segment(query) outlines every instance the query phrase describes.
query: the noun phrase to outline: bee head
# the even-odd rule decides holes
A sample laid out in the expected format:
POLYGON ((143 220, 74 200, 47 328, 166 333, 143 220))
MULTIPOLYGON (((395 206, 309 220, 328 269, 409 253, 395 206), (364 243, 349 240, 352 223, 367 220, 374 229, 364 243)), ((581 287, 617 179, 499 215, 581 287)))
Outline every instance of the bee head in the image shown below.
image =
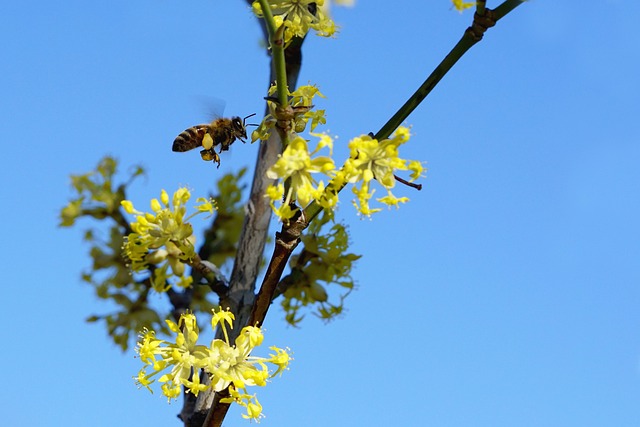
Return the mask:
POLYGON ((246 139, 247 138, 246 131, 246 126, 259 126, 256 124, 246 124, 246 119, 252 117, 256 115, 256 113, 247 116, 242 119, 242 120, 238 117, 234 117, 232 120, 232 124, 234 129, 237 134, 246 139))
POLYGON ((246 131, 244 121, 238 117, 233 117, 231 122, 234 133, 239 136, 242 137, 246 138, 246 131))

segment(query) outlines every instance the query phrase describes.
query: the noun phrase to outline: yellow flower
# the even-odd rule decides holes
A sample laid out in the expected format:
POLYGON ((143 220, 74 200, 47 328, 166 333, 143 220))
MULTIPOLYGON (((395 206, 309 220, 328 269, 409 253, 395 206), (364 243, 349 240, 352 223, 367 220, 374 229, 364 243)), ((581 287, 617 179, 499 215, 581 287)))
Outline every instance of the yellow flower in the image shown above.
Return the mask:
POLYGON ((233 321, 236 319, 233 313, 227 310, 220 309, 216 312, 214 309, 211 323, 212 329, 215 329, 219 324, 222 329, 226 340, 228 343, 228 334, 225 323, 225 321, 232 330, 233 328, 233 321))
POLYGON ((269 348, 277 353, 271 357, 268 361, 278 366, 277 370, 272 376, 282 373, 287 368, 289 363, 291 359, 290 355, 284 350, 277 347, 271 347, 269 348))
POLYGON ((385 204, 391 207, 392 206, 396 206, 396 208, 399 208, 399 204, 408 202, 410 200, 406 197, 402 197, 398 198, 394 196, 390 191, 387 196, 380 198, 377 199, 377 201, 385 204))
POLYGON ((170 373, 164 375, 158 380, 161 382, 169 382, 180 385, 184 385, 184 382, 189 380, 193 368, 199 368, 202 363, 202 359, 206 356, 207 350, 205 346, 199 345, 197 343, 199 332, 195 317, 191 312, 181 315, 178 325, 168 320, 166 322, 172 332, 176 333, 175 344, 167 344, 165 351, 162 355, 165 362, 173 367, 170 373))
POLYGON ((181 381, 185 388, 196 396, 201 392, 207 390, 211 385, 200 383, 200 375, 195 374, 190 377, 192 377, 192 381, 186 380, 181 381))
MULTIPOLYGON (((319 156, 311 159, 311 154, 315 154, 319 148, 312 153, 308 151, 307 140, 297 135, 289 144, 277 161, 267 172, 267 176, 272 179, 279 178, 288 184, 288 192, 284 194, 284 188, 277 187, 268 189, 267 194, 272 200, 272 208, 281 217, 288 212, 279 211, 275 207, 274 202, 283 200, 281 195, 285 195, 282 207, 288 206, 291 202, 297 201, 304 207, 315 197, 319 195, 316 186, 318 185, 311 175, 313 173, 323 173, 329 176, 335 168, 333 161, 330 157, 319 156)), ((331 146, 331 140, 329 136, 323 135, 321 142, 322 146, 331 146)))
POLYGON ((250 352, 250 350, 262 344, 264 337, 260 328, 251 326, 245 326, 242 331, 240 335, 236 338, 236 346, 239 348, 248 348, 250 352))
POLYGON ((254 401, 247 404, 247 414, 242 414, 243 418, 248 419, 253 419, 257 420, 261 417, 262 413, 262 407, 258 401, 256 396, 255 398, 254 396, 254 401))
POLYGON ((144 370, 140 370, 136 378, 136 383, 146 388, 150 391, 152 392, 151 388, 148 386, 154 381, 149 380, 147 375, 146 377, 144 370))
POLYGON ((353 203, 356 208, 359 212, 365 216, 370 216, 374 213, 381 211, 380 207, 372 209, 369 205, 369 201, 374 194, 375 190, 369 191, 369 186, 368 182, 363 182, 359 188, 354 186, 352 190, 356 196, 358 201, 357 203, 354 199, 353 203))
POLYGON ((460 12, 462 12, 467 9, 476 6, 476 2, 466 2, 463 0, 451 0, 453 4, 453 7, 460 12))
POLYGON ((262 407, 258 401, 256 395, 250 395, 246 393, 240 393, 234 386, 229 387, 230 397, 221 400, 222 403, 230 403, 235 402, 242 406, 246 408, 248 414, 242 414, 242 418, 256 420, 258 423, 260 419, 265 416, 262 413, 262 407))
POLYGON ((163 394, 167 397, 169 402, 173 399, 177 399, 181 394, 181 389, 180 385, 173 384, 169 383, 164 383, 161 387, 163 394))
POLYGON ((137 345, 136 350, 140 357, 140 358, 144 363, 151 364, 156 361, 155 355, 159 354, 159 350, 160 345, 164 344, 165 342, 161 340, 155 339, 155 333, 152 331, 144 331, 144 334, 140 337, 142 341, 139 341, 137 345))

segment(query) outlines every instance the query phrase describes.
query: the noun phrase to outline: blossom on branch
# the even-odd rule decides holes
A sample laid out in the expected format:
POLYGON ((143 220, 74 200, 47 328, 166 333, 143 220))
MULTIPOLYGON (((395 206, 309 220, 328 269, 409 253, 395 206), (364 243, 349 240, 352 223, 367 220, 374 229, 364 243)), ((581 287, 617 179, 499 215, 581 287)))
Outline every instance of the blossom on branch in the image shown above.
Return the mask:
POLYGON ((267 195, 271 200, 272 209, 283 221, 291 218, 293 212, 289 206, 293 203, 298 203, 302 206, 307 206, 311 200, 322 198, 324 191, 324 184, 321 180, 319 184, 310 174, 315 173, 321 173, 330 176, 335 169, 335 164, 330 157, 322 156, 310 157, 326 146, 332 147, 332 139, 327 135, 321 135, 317 148, 311 154, 308 149, 307 140, 299 136, 294 138, 285 149, 276 162, 267 172, 267 176, 272 179, 280 179, 284 182, 270 187, 267 191, 267 195), (281 202, 280 207, 275 206, 277 202, 281 202))
POLYGON ((209 346, 198 344, 199 330, 195 316, 190 313, 182 314, 177 324, 169 320, 165 321, 175 336, 174 342, 156 339, 153 331, 145 330, 140 337, 136 350, 144 366, 135 378, 136 383, 152 391, 150 385, 156 381, 162 383, 162 392, 169 400, 177 398, 181 393, 181 387, 197 396, 200 392, 210 389, 219 392, 229 387, 230 397, 224 400, 228 403, 235 402, 245 407, 248 413, 242 417, 258 420, 262 415, 262 408, 255 395, 246 394, 246 388, 250 386, 265 386, 268 379, 280 373, 287 368, 291 357, 287 351, 276 347, 270 347, 275 353, 266 358, 251 356, 251 352, 263 342, 263 336, 260 328, 249 326, 243 328, 232 346, 229 341, 227 327, 233 328, 234 315, 230 312, 221 310, 213 313, 212 326, 222 328, 225 340, 213 339, 209 346), (209 383, 201 383, 200 371, 209 377, 209 383), (276 367, 275 371, 269 371, 267 363, 276 367))
MULTIPOLYGON (((310 29, 314 29, 317 35, 325 37, 330 37, 334 35, 336 31, 335 23, 323 12, 324 0, 269 0, 268 3, 271 9, 277 27, 284 26, 284 41, 286 45, 295 37, 303 38, 310 29)), ((259 17, 263 17, 262 7, 258 1, 254 1, 252 5, 253 12, 259 17)))
POLYGON ((130 224, 133 232, 126 236, 125 243, 123 248, 124 254, 129 261, 132 271, 139 272, 149 269, 150 264, 154 266, 152 281, 154 289, 159 292, 164 292, 170 287, 169 278, 173 276, 178 278, 176 285, 182 287, 188 287, 192 280, 190 276, 184 276, 185 264, 195 256, 193 228, 188 221, 193 217, 201 213, 213 214, 215 207, 214 201, 202 198, 198 198, 197 212, 187 217, 185 204, 192 196, 187 188, 180 188, 173 195, 170 202, 168 192, 162 190, 160 200, 154 198, 151 202, 151 212, 144 213, 136 210, 131 201, 123 200, 121 204, 127 213, 136 215, 136 220, 130 224))
POLYGON ((400 126, 391 138, 380 141, 369 135, 362 135, 351 140, 349 144, 350 156, 336 176, 336 183, 354 183, 353 193, 357 196, 353 203, 360 213, 367 216, 379 211, 379 208, 371 209, 369 203, 375 191, 370 188, 371 181, 375 179, 387 190, 387 196, 375 199, 379 202, 393 207, 410 200, 406 197, 396 198, 391 191, 396 182, 395 173, 400 170, 411 171, 410 181, 413 182, 424 174, 424 168, 421 162, 402 159, 399 155, 399 146, 408 141, 410 136, 409 128, 400 126))

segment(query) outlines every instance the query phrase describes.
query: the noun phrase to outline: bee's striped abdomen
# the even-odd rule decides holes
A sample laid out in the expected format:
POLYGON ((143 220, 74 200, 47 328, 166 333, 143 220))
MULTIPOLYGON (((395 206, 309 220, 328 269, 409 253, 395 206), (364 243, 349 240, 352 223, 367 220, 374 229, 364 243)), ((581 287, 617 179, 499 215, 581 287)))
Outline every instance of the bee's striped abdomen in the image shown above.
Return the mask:
POLYGON ((202 141, 210 126, 206 124, 194 126, 185 130, 177 136, 173 143, 172 151, 179 152, 189 151, 202 145, 202 141))

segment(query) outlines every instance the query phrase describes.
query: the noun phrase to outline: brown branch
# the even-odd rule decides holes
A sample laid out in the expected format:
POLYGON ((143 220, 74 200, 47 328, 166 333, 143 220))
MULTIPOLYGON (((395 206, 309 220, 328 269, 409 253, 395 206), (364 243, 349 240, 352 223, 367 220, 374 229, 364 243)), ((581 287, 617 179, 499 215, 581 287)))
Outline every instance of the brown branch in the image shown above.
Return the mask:
MULTIPOLYGON (((213 271, 210 267, 205 264, 197 253, 194 258, 188 261, 188 263, 198 274, 194 275, 194 279, 198 277, 204 278, 207 282, 208 286, 217 294, 220 299, 223 299, 227 297, 229 291, 229 287, 221 277, 220 271, 213 271)), ((193 283, 196 285, 200 283, 193 283)))
POLYGON ((307 263, 313 259, 318 257, 318 254, 308 251, 305 247, 299 254, 295 263, 291 268, 291 272, 280 280, 276 288, 273 298, 274 300, 286 292, 289 288, 297 283, 301 280, 301 276, 305 274, 303 270, 307 263))
POLYGON ((394 178, 399 182, 405 185, 416 189, 419 191, 422 189, 422 184, 418 184, 405 180, 402 178, 394 174, 394 178))
POLYGON ((484 8, 484 14, 475 13, 472 25, 466 30, 476 42, 481 40, 484 34, 488 28, 493 27, 496 23, 496 17, 494 11, 488 8, 484 8))
POLYGON ((301 232, 309 225, 301 211, 297 218, 288 225, 283 225, 282 231, 276 234, 276 242, 273 254, 266 273, 261 287, 251 312, 251 316, 248 324, 252 326, 262 326, 267 312, 272 302, 279 282, 283 272, 290 257, 300 241, 301 232))

